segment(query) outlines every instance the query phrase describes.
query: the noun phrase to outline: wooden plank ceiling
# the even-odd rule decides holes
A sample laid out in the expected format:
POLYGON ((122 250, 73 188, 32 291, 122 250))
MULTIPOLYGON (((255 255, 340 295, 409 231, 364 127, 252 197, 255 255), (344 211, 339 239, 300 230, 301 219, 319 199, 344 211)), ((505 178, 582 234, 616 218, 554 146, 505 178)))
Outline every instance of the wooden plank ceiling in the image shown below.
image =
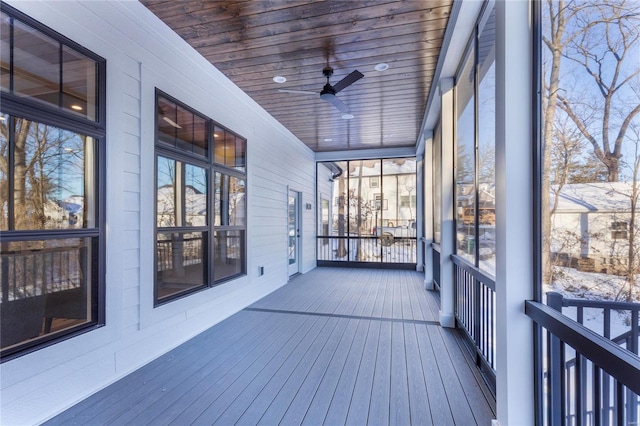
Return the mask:
POLYGON ((453 0, 405 0, 401 1, 369 0, 337 0, 315 1, 285 0, 211 1, 141 0, 146 6, 266 110, 315 152, 415 146, 451 6, 453 0), (342 112, 318 95, 327 82, 321 70, 328 65, 335 70, 329 82, 333 85, 356 69, 365 76, 335 95, 348 106, 352 119, 344 119, 342 112), (382 62, 390 65, 386 71, 376 71, 374 67, 382 62), (286 82, 279 84, 272 79, 276 76, 286 77, 286 82), (283 92, 283 89, 310 93, 283 92))

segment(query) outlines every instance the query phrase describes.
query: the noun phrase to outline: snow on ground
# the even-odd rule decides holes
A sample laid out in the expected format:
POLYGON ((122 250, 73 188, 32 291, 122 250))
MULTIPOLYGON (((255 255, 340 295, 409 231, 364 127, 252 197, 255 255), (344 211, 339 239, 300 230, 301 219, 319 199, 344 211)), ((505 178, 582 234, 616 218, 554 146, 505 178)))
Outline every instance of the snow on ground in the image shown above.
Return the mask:
MULTIPOLYGON (((544 287, 544 293, 554 291, 562 294, 565 298, 610 301, 622 301, 622 297, 618 294, 621 288, 626 284, 624 278, 619 276, 601 273, 579 271, 573 268, 563 267, 554 267, 554 274, 553 283, 544 287)), ((611 315, 611 336, 614 337, 630 330, 631 313, 627 310, 612 310, 611 315)), ((583 324, 590 329, 602 335, 604 328, 604 310, 599 308, 584 308, 583 324)), ((576 307, 564 307, 562 312, 571 318, 576 320, 576 307)), ((636 291, 635 304, 639 304, 640 300, 636 291)))

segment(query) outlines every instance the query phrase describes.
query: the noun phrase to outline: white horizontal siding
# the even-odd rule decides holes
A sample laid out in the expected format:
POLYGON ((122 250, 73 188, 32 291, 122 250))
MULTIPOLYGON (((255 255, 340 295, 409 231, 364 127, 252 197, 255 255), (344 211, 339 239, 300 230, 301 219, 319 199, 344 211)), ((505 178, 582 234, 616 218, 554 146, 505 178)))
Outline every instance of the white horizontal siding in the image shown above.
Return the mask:
POLYGON ((26 2, 12 0, 8 3, 101 56, 107 60, 106 215, 106 326, 0 365, 1 387, 0 424, 36 424, 54 415, 281 286, 287 281, 287 188, 302 192, 302 204, 312 203, 312 210, 302 210, 302 271, 315 268, 315 173, 314 154, 138 2, 26 2), (154 211, 154 92, 157 87, 248 139, 248 251, 247 276, 226 283, 157 308, 153 308, 153 293, 155 237, 153 233, 154 211), (258 276, 258 266, 264 266, 265 276, 258 276))

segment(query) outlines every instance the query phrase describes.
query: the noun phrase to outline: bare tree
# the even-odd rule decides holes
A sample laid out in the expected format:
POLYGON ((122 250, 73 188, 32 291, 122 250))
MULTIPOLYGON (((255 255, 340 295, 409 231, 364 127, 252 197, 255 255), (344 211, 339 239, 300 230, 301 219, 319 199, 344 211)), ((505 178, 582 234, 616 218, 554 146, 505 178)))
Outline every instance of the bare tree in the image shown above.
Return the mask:
POLYGON ((576 69, 577 78, 580 85, 573 91, 566 90, 564 94, 558 93, 557 100, 559 108, 568 115, 584 137, 592 145, 595 155, 608 169, 608 179, 611 183, 619 180, 623 141, 631 123, 640 112, 640 100, 635 92, 628 90, 631 83, 640 76, 640 64, 634 50, 640 37, 640 6, 637 2, 589 0, 579 4, 572 2, 566 7, 572 17, 572 25, 573 35, 560 52, 576 69), (585 102, 573 98, 575 93, 583 94, 587 82, 591 82, 593 90, 586 90, 592 96, 585 102))

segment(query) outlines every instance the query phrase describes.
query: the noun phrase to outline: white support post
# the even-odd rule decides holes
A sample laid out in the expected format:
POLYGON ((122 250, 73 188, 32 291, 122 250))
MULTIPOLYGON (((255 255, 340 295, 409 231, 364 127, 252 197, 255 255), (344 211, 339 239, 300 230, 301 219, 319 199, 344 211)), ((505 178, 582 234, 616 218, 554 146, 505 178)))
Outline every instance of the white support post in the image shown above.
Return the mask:
POLYGON ((433 257, 431 244, 433 241, 433 132, 429 132, 424 135, 424 160, 423 175, 421 180, 423 187, 422 193, 423 195, 422 204, 424 223, 424 240, 418 243, 424 245, 424 258, 425 272, 424 285, 426 290, 434 290, 433 271, 433 257))
POLYGON ((533 425, 535 421, 533 372, 534 352, 532 323, 524 313, 524 300, 532 298, 534 285, 533 280, 534 239, 533 232, 533 134, 532 127, 534 107, 532 49, 532 24, 530 1, 497 1, 496 6, 496 299, 497 351, 496 355, 497 419, 501 425, 533 425))
POLYGON ((455 244, 456 238, 454 218, 454 192, 455 188, 454 181, 454 119, 455 115, 453 81, 452 77, 440 80, 441 102, 441 113, 442 142, 441 157, 442 161, 441 194, 441 243, 440 270, 441 278, 440 289, 441 307, 439 315, 440 323, 443 327, 455 327, 454 266, 450 256, 455 253, 455 244))

